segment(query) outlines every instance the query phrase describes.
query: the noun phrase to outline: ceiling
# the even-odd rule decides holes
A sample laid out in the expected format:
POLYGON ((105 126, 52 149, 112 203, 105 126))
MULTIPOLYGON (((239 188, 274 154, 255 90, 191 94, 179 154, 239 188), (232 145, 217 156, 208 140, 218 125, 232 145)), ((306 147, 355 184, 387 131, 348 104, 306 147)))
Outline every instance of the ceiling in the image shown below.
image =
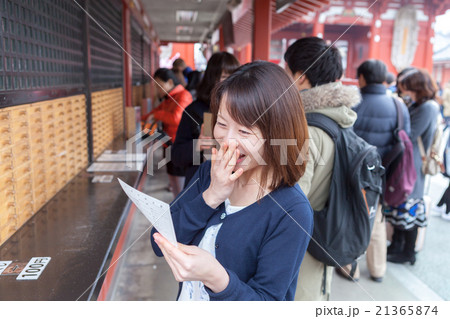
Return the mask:
POLYGON ((153 25, 158 36, 161 41, 188 42, 202 42, 208 38, 214 30, 227 8, 227 4, 230 0, 142 0, 143 6, 153 25))

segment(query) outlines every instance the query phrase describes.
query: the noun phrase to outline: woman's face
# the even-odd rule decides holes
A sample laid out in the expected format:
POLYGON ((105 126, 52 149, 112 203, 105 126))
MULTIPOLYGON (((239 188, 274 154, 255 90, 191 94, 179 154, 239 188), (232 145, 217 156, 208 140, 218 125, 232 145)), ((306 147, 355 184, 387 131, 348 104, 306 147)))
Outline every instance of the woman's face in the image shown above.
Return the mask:
POLYGON ((156 83, 156 90, 158 98, 162 99, 165 96, 174 88, 174 84, 172 79, 170 79, 166 82, 165 82, 161 79, 157 77, 154 79, 156 83))
POLYGON ((236 170, 239 168, 243 168, 245 174, 260 166, 265 165, 265 163, 262 159, 264 142, 260 129, 256 127, 248 128, 234 121, 229 114, 226 105, 225 107, 226 97, 223 97, 221 103, 214 128, 214 137, 220 144, 224 142, 228 144, 232 141, 235 141, 238 145, 237 150, 238 148, 240 156, 237 161, 236 170))

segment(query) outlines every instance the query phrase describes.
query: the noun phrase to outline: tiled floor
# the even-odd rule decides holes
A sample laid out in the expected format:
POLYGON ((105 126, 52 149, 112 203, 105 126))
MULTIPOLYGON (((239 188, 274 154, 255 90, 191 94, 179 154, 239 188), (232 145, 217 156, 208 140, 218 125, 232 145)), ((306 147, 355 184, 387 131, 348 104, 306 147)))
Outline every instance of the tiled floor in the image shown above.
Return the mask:
MULTIPOLYGON (((364 258, 360 261, 361 277, 359 283, 354 283, 335 275, 333 278, 331 300, 450 300, 450 278, 447 274, 447 270, 450 263, 450 250, 442 247, 450 242, 450 223, 437 216, 438 212, 435 207, 431 214, 423 251, 418 254, 418 259, 415 266, 388 264, 387 272, 382 283, 376 283, 370 280, 364 258)), ((140 212, 136 211, 125 247, 129 247, 128 251, 124 254, 109 296, 109 300, 175 300, 178 288, 178 284, 173 278, 171 271, 163 258, 159 258, 154 255, 149 240, 150 232, 149 223, 140 212)), ((147 178, 147 182, 144 188, 144 192, 169 203, 172 199, 172 194, 166 190, 168 182, 164 169, 147 178)), ((432 178, 428 193, 433 203, 437 202, 448 184, 448 180, 439 175, 432 178)))

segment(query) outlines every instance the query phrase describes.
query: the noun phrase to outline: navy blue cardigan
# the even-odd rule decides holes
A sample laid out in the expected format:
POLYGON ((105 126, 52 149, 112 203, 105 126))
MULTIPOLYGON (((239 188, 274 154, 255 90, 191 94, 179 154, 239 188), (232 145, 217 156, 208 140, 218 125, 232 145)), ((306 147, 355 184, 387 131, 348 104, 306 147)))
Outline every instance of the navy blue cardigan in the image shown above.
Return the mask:
MULTIPOLYGON (((218 224, 223 223, 217 236, 215 250, 217 259, 229 274, 230 280, 225 290, 219 293, 214 293, 205 286, 211 300, 294 300, 299 268, 307 248, 313 228, 313 211, 306 197, 298 185, 291 187, 283 187, 270 193, 257 202, 236 213, 221 219, 224 209, 223 202, 217 209, 213 209, 204 202, 202 194, 209 186, 211 163, 207 161, 201 165, 184 194, 182 192, 173 202, 171 208, 173 221, 178 242, 189 245, 198 245, 208 227, 218 224)), ((151 236, 152 248, 158 256, 162 256, 161 252, 151 236)))

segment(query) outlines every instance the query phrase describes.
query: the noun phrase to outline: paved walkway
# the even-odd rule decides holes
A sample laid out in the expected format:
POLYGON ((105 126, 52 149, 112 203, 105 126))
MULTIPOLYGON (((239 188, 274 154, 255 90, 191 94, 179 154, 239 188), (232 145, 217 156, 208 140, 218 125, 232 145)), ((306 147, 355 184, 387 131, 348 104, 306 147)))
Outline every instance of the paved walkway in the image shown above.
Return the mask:
MULTIPOLYGON (((448 184, 448 179, 439 175, 431 179, 428 193, 432 201, 432 209, 429 219, 429 225, 427 229, 423 249, 417 256, 417 263, 413 266, 388 263, 387 272, 382 283, 376 283, 370 280, 364 258, 360 260, 361 277, 358 283, 351 282, 334 274, 332 286, 331 300, 338 301, 363 300, 367 301, 404 300, 410 301, 419 300, 450 300, 450 276, 446 273, 450 262, 450 250, 448 246, 450 239, 450 223, 440 218, 440 210, 433 205, 437 203, 448 184)), ((118 272, 109 296, 109 300, 175 300, 179 284, 174 280, 171 272, 164 259, 155 256, 150 245, 149 238, 150 234, 149 223, 138 210, 135 214, 126 247, 131 247, 121 260, 118 272)), ((163 201, 170 202, 173 195, 166 190, 168 183, 164 170, 155 173, 154 177, 149 177, 143 191, 163 201)))

